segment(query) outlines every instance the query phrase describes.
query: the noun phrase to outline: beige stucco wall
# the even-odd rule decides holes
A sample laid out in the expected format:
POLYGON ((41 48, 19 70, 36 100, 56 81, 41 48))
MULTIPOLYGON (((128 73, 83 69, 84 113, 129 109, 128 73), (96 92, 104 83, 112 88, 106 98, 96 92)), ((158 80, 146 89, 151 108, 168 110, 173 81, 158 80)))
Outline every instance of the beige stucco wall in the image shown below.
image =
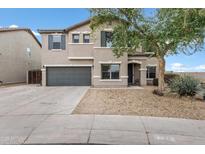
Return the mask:
MULTIPOLYGON (((128 57, 126 53, 121 58, 116 58, 113 54, 112 49, 110 48, 101 47, 101 31, 103 30, 108 31, 112 31, 113 27, 112 25, 106 25, 102 26, 94 32, 92 32, 88 24, 85 25, 81 26, 74 29, 65 34, 66 36, 66 50, 48 50, 48 34, 42 34, 42 67, 45 65, 83 65, 88 65, 86 64, 92 65, 92 85, 97 86, 127 86, 128 70, 127 71, 128 65, 128 57), (120 80, 101 80, 101 63, 120 63, 120 80), (89 44, 83 44, 83 34, 90 33, 91 38, 89 44), (72 43, 72 34, 76 34, 75 33, 80 35, 80 40, 79 44, 72 43)), ((141 69, 137 76, 141 78, 141 85, 146 85, 147 81, 146 80, 146 66, 149 64, 156 64, 156 62, 153 58, 141 57, 136 60, 141 61, 141 69)), ((141 52, 141 48, 136 51, 141 52)), ((43 78, 46 79, 45 75, 43 78)), ((42 83, 45 85, 47 83, 42 83)), ((43 74, 46 75, 46 73, 43 74)))
POLYGON ((35 69, 40 69, 41 67, 40 49, 41 49, 39 45, 29 33, 25 31, 13 31, 11 32, 0 32, 0 81, 3 81, 4 84, 11 83, 26 82, 26 75, 28 70, 35 69), (27 48, 30 48, 31 52, 31 56, 30 57, 27 51, 27 48))
POLYGON ((134 82, 139 82, 139 83, 136 84, 140 84, 140 67, 141 67, 140 64, 134 64, 134 82))
MULTIPOLYGON (((68 34, 64 34, 66 35, 66 50, 48 50, 48 34, 42 34, 42 67, 45 65, 79 65, 85 65, 89 64, 93 66, 92 69, 92 85, 96 86, 107 85, 112 85, 123 86, 127 85, 127 55, 124 56, 118 59, 112 55, 114 54, 113 53, 111 48, 101 48, 100 41, 100 30, 93 33, 89 27, 89 24, 70 30, 68 34), (116 81, 102 81, 101 78, 101 66, 100 61, 103 62, 121 62, 120 67, 120 80, 116 81), (80 42, 81 43, 77 44, 72 43, 72 34, 76 33, 80 35, 80 42), (91 38, 89 44, 84 44, 83 41, 83 34, 87 34, 85 33, 90 33, 91 38), (93 58, 88 60, 87 58, 93 58), (80 59, 75 59, 79 57, 80 59), (86 59, 81 59, 84 58, 86 59)), ((109 29, 112 27, 102 27, 107 29, 104 30, 109 29)), ((42 74, 46 75, 46 72, 42 74)), ((42 84, 46 85, 46 82, 42 84)), ((47 77, 42 77, 45 78, 47 77)))
POLYGON ((114 55, 112 51, 112 48, 101 47, 101 31, 112 31, 113 29, 113 25, 104 25, 99 28, 92 34, 94 42, 94 74, 93 79, 95 87, 96 86, 127 86, 128 79, 127 72, 127 60, 128 62, 127 54, 125 54, 122 56, 118 58, 115 56, 114 55), (120 64, 120 73, 119 80, 102 80, 101 77, 101 67, 102 63, 111 63, 109 64, 115 63, 113 64, 117 63, 120 64))
POLYGON ((132 63, 136 63, 140 65, 140 70, 139 68, 140 74, 139 72, 140 76, 140 85, 147 85, 147 83, 152 83, 152 79, 147 79, 146 76, 147 66, 156 66, 156 78, 158 78, 159 71, 158 71, 159 69, 158 62, 157 58, 153 57, 148 57, 142 56, 140 57, 131 57, 127 58, 129 59, 128 61, 132 63))
POLYGON ((116 58, 113 54, 112 50, 108 48, 96 48, 94 52, 94 74, 93 79, 95 87, 96 86, 114 86, 112 85, 121 86, 127 86, 127 56, 126 54, 123 56, 119 58, 116 58), (101 65, 104 63, 112 64, 112 63, 116 64, 120 64, 120 79, 118 80, 102 80, 101 77, 101 65))
MULTIPOLYGON (((93 64, 92 60, 84 59, 77 60, 71 59, 69 58, 83 57, 92 57, 93 55, 93 44, 82 44, 83 39, 83 32, 90 31, 88 24, 79 28, 73 30, 68 33, 64 33, 65 36, 66 34, 66 49, 64 50, 48 50, 48 34, 41 34, 42 38, 42 66, 45 65, 57 65, 82 64, 80 65, 87 64, 93 64), (81 44, 73 44, 72 41, 72 36, 73 32, 78 32, 80 35, 80 42, 81 44)), ((50 33, 53 34, 62 34, 60 33, 50 33)))

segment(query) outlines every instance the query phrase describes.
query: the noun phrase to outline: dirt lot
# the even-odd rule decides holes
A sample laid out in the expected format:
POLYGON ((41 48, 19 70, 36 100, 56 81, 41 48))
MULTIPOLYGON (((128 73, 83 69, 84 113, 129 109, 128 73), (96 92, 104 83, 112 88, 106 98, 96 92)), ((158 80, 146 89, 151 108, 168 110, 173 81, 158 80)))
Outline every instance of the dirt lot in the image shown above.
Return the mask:
POLYGON ((151 116, 162 117, 174 117, 190 119, 201 119, 205 120, 205 102, 197 100, 191 101, 191 98, 180 98, 174 95, 167 95, 162 97, 158 96, 152 94, 153 87, 145 87, 145 89, 89 89, 84 97, 78 105, 72 114, 92 114, 125 115, 151 116))

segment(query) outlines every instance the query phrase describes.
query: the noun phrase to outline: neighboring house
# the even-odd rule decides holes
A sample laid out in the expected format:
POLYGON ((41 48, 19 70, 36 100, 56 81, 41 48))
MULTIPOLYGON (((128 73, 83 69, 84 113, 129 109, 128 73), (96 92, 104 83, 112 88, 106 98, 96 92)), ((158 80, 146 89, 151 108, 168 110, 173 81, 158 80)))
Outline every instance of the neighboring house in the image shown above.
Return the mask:
POLYGON ((41 69, 41 59, 40 55, 41 49, 41 45, 30 29, 24 28, 0 28, 0 79, 1 83, 5 84, 14 83, 21 83, 26 82, 27 72, 28 70, 41 69))
POLYGON ((116 58, 113 54, 111 46, 111 38, 112 34, 113 26, 109 24, 101 27, 96 32, 92 32, 89 26, 90 20, 85 21, 65 29, 41 29, 37 31, 42 34, 42 85, 46 86, 84 86, 91 85, 96 87, 115 86, 127 86, 131 84, 143 85, 152 84, 153 79, 157 77, 158 71, 158 63, 156 58, 151 58, 150 53, 143 52, 141 48, 136 51, 136 54, 130 55, 124 54, 121 58, 116 58))

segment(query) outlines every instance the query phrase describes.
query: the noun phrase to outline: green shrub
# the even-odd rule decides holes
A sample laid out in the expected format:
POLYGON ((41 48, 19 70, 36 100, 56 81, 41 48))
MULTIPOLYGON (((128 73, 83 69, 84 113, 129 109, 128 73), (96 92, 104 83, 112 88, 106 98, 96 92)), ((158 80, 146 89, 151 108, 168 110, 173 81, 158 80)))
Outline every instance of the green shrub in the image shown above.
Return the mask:
POLYGON ((201 83, 202 90, 203 88, 205 91, 205 83, 201 83))
POLYGON ((179 76, 181 77, 177 77, 173 79, 172 79, 169 86, 171 90, 171 92, 175 92, 181 96, 193 96, 198 92, 200 88, 199 89, 200 85, 199 87, 200 82, 196 79, 192 78, 194 77, 186 76, 179 76))
POLYGON ((166 84, 167 82, 168 86, 172 80, 177 77, 179 77, 179 74, 169 73, 168 73, 164 75, 164 80, 166 84))

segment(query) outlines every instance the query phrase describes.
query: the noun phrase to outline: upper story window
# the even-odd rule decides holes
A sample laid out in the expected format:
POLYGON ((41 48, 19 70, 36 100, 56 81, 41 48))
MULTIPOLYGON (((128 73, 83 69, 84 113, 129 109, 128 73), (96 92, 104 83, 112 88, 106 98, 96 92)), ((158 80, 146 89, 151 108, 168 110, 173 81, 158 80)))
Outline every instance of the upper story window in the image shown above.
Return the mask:
POLYGON ((29 48, 26 49, 27 52, 29 57, 31 57, 31 49, 29 48))
POLYGON ((54 35, 53 38, 53 49, 61 49, 61 35, 54 35))
POLYGON ((79 34, 72 34, 72 43, 79 43, 79 38, 80 38, 79 34))
POLYGON ((101 71, 102 77, 100 78, 105 79, 119 79, 119 76, 120 64, 102 64, 101 67, 101 71))
POLYGON ((90 43, 90 34, 83 34, 83 43, 90 43))
POLYGON ((65 35, 48 35, 48 48, 49 50, 56 49, 56 50, 59 49, 65 50, 66 43, 65 39, 65 35))
POLYGON ((148 79, 152 79, 156 78, 156 66, 147 66, 147 77, 148 79))
POLYGON ((101 47, 112 47, 112 32, 102 31, 101 32, 101 47))

